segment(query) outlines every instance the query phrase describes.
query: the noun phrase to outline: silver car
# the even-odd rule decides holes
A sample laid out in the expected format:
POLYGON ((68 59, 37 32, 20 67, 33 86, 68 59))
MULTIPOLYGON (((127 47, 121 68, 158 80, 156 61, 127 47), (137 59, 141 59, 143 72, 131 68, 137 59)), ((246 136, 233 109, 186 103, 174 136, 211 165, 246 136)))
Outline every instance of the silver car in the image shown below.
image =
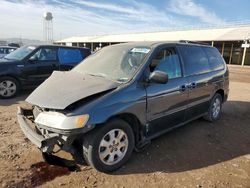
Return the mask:
POLYGON ((16 47, 4 46, 0 46, 0 59, 7 55, 8 54, 16 50, 18 48, 16 47))

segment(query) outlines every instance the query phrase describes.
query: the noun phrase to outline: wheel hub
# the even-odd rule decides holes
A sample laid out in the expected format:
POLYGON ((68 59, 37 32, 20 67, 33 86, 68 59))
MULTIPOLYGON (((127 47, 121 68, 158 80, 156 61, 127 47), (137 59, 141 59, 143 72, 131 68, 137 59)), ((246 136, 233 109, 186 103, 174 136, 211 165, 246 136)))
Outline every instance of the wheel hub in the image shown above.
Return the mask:
POLYGON ((221 108, 221 103, 219 99, 217 98, 216 98, 213 104, 212 109, 212 113, 214 118, 215 118, 219 115, 221 108))
POLYGON ((99 148, 99 154, 100 160, 104 163, 108 165, 113 165, 117 163, 123 159, 127 151, 128 147, 128 139, 127 135, 123 130, 119 129, 114 129, 110 131, 102 138, 99 148))
POLYGON ((5 80, 1 82, 0 83, 0 95, 5 97, 9 97, 13 95, 16 91, 16 85, 13 81, 9 80, 5 80))

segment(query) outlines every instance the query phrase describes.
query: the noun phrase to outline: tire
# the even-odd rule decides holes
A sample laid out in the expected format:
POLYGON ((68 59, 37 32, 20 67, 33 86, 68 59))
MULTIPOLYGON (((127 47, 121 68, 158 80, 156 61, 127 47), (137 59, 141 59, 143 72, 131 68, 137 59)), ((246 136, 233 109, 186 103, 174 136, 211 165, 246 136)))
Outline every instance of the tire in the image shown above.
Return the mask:
POLYGON ((52 154, 46 153, 47 152, 42 152, 42 157, 45 162, 51 165, 52 165, 56 162, 53 161, 55 161, 52 154))
POLYGON ((207 115, 203 117, 205 118, 204 119, 208 121, 213 122, 219 119, 221 115, 222 103, 222 96, 220 94, 216 93, 213 97, 210 103, 210 104, 207 115))
POLYGON ((13 77, 9 77, 5 76, 7 77, 0 77, 0 98, 5 99, 11 98, 15 96, 19 93, 21 87, 19 82, 14 78, 13 77))
POLYGON ((91 166, 97 170, 103 172, 110 172, 114 171, 118 169, 127 162, 131 155, 134 148, 135 143, 134 134, 132 129, 130 125, 126 122, 122 120, 118 119, 113 119, 115 120, 110 121, 102 126, 102 127, 92 131, 86 136, 83 142, 83 153, 85 161, 91 166))
POLYGON ((78 171, 80 170, 76 163, 73 161, 62 158, 51 154, 42 152, 42 156, 44 160, 44 161, 50 165, 54 165, 62 167, 65 167, 69 169, 69 171, 78 171))

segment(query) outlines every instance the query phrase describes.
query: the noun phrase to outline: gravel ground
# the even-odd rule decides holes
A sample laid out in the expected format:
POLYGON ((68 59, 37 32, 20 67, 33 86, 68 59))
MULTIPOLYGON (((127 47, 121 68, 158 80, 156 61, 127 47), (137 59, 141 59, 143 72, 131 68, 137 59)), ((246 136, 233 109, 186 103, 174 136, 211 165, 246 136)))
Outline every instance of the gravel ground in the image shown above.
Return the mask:
POLYGON ((16 110, 17 106, 28 106, 24 101, 30 91, 23 92, 22 95, 14 99, 6 100, 0 100, 0 183, 1 187, 34 187, 38 186, 45 187, 147 187, 250 187, 250 76, 250 68, 243 69, 240 67, 230 66, 230 95, 227 103, 224 104, 222 118, 215 123, 209 123, 201 119, 195 121, 170 133, 165 134, 152 142, 149 147, 139 153, 134 153, 128 163, 119 170, 111 174, 106 174, 98 172, 86 166, 82 166, 76 171, 69 170, 68 168, 51 165, 44 163, 38 149, 27 140, 22 133, 17 123, 16 116, 16 110))

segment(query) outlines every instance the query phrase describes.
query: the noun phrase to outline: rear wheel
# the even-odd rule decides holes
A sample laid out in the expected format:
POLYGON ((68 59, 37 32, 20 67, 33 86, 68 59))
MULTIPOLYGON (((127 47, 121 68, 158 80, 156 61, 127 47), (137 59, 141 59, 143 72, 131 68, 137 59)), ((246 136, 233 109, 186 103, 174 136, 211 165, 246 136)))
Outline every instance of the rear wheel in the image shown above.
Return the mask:
POLYGON ((204 116, 204 120, 205 119, 211 122, 215 121, 219 119, 221 115, 222 103, 222 96, 220 94, 216 93, 212 99, 210 103, 210 106, 208 112, 206 116, 204 116))
POLYGON ((83 143, 84 157, 87 163, 97 170, 104 172, 110 172, 115 170, 121 167, 129 158, 134 148, 134 135, 132 129, 128 123, 120 119, 116 119, 111 121, 107 123, 102 127, 98 129, 93 131, 85 137, 85 139, 83 143))
POLYGON ((11 77, 1 77, 0 80, 0 98, 4 98, 5 99, 14 97, 20 90, 20 86, 19 82, 15 79, 11 77))

